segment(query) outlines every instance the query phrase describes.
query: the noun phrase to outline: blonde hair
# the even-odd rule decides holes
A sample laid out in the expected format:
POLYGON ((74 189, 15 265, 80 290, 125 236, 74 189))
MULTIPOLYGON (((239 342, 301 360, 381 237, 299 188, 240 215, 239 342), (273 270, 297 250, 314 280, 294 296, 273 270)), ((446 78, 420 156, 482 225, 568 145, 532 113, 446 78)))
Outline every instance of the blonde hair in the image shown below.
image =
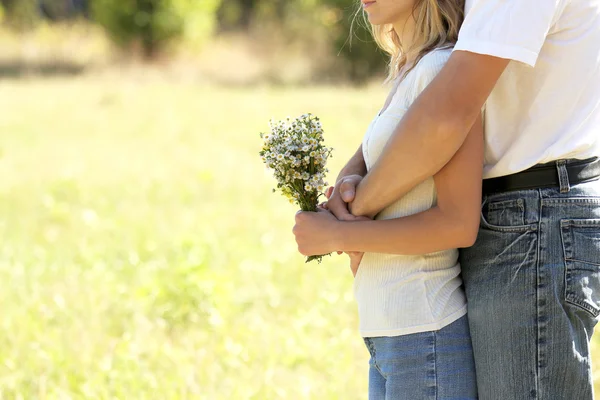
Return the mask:
MULTIPOLYGON (((443 48, 451 46, 457 42, 459 30, 464 18, 464 8, 465 0, 416 0, 411 16, 415 19, 414 41, 409 48, 404 48, 398 35, 391 24, 375 25, 370 24, 372 34, 378 46, 390 56, 387 81, 392 80, 399 76, 402 70, 407 67, 403 73, 403 77, 412 70, 424 55, 437 48, 443 48)), ((363 12, 363 16, 368 23, 367 14, 363 12)), ((359 8, 357 15, 361 12, 359 8)))

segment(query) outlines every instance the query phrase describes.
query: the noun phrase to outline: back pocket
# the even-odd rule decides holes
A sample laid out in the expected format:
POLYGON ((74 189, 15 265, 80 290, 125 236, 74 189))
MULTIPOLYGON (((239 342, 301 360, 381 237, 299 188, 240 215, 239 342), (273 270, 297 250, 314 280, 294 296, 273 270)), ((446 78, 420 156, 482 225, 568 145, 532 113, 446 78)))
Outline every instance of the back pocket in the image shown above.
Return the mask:
POLYGON ((561 235, 563 246, 566 270, 565 289, 565 301, 589 312, 592 316, 597 317, 600 313, 600 219, 575 219, 571 220, 561 220, 561 235))

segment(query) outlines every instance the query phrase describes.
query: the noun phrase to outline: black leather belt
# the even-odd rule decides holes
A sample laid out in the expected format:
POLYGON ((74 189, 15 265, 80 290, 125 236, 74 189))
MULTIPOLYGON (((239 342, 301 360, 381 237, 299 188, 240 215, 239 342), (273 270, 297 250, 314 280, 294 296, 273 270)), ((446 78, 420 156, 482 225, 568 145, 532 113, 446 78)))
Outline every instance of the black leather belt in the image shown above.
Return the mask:
POLYGON ((571 186, 581 183, 592 181, 600 178, 600 160, 597 156, 589 159, 581 160, 574 159, 554 161, 549 163, 537 165, 526 170, 518 173, 506 176, 488 179, 483 180, 483 194, 487 194, 519 190, 555 187, 559 188, 561 184, 559 176, 559 163, 564 164, 568 178, 568 184, 571 186))

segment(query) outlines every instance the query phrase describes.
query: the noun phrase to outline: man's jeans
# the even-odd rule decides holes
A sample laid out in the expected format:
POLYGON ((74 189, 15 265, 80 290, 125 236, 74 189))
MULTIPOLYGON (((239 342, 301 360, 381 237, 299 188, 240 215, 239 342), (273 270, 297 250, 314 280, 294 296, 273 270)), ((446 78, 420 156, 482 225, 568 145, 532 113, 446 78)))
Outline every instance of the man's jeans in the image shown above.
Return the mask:
POLYGON ((594 398, 591 368, 590 340, 600 312, 600 181, 590 182, 570 187, 565 180, 561 178, 561 188, 517 191, 484 196, 479 236, 474 246, 461 251, 461 264, 468 302, 468 314, 475 358, 479 395, 481 400, 559 399, 564 400, 586 400, 594 398))

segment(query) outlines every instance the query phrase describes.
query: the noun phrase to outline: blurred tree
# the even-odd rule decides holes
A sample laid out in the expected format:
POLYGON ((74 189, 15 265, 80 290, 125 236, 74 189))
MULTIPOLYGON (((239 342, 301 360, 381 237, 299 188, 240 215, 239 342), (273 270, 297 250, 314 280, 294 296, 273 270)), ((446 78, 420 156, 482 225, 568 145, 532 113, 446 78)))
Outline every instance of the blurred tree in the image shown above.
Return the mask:
POLYGON ((363 17, 359 0, 252 0, 223 0, 217 12, 218 26, 219 32, 241 31, 246 32, 260 27, 269 26, 292 40, 327 40, 331 46, 331 52, 338 55, 334 68, 330 65, 323 67, 335 71, 336 76, 345 77, 359 83, 385 71, 386 57, 378 48, 370 33, 370 27, 363 17))
MULTIPOLYGON (((256 22, 285 26, 290 12, 300 7, 305 8, 307 1, 303 0, 222 0, 221 4, 217 12, 218 29, 220 32, 231 31, 248 31, 252 28, 252 24, 256 22)), ((309 0, 311 13, 319 7, 310 0, 309 0)))
POLYGON ((123 47, 128 47, 133 44, 139 43, 146 58, 152 58, 171 40, 177 38, 188 39, 192 42, 204 39, 212 29, 215 11, 221 0, 91 0, 91 9, 94 19, 102 25, 117 44, 123 47))
POLYGON ((347 0, 327 0, 330 7, 337 17, 337 21, 331 28, 335 31, 334 35, 333 46, 336 51, 345 61, 343 64, 346 73, 353 82, 362 82, 371 78, 376 75, 384 73, 388 58, 384 52, 380 50, 371 34, 369 23, 364 17, 362 11, 357 11, 357 7, 347 7, 347 0))
POLYGON ((198 48, 212 36, 216 27, 216 14, 222 0, 171 0, 173 3, 173 7, 177 14, 181 16, 182 26, 182 33, 181 37, 187 46, 193 48, 198 48))
POLYGON ((141 44, 144 56, 149 59, 156 55, 157 48, 170 39, 179 35, 181 31, 181 23, 173 11, 168 1, 154 0, 93 0, 92 5, 93 18, 103 26, 111 37, 119 46, 126 47, 136 42, 141 44))
POLYGON ((62 20, 82 15, 87 15, 88 7, 88 0, 38 0, 39 8, 41 13, 44 17, 53 21, 62 20))
POLYGON ((32 26, 41 18, 47 19, 54 21, 75 17, 81 15, 87 15, 87 8, 88 0, 0 0, 0 7, 1 13, 13 27, 22 28, 28 28, 32 26))
POLYGON ((218 28, 220 32, 241 30, 246 31, 250 30, 251 23, 254 17, 255 11, 260 0, 223 0, 217 12, 218 28))
POLYGON ((29 28, 35 24, 39 17, 37 2, 37 0, 0 0, 0 3, 5 11, 5 19, 10 25, 18 29, 25 29, 29 28))

